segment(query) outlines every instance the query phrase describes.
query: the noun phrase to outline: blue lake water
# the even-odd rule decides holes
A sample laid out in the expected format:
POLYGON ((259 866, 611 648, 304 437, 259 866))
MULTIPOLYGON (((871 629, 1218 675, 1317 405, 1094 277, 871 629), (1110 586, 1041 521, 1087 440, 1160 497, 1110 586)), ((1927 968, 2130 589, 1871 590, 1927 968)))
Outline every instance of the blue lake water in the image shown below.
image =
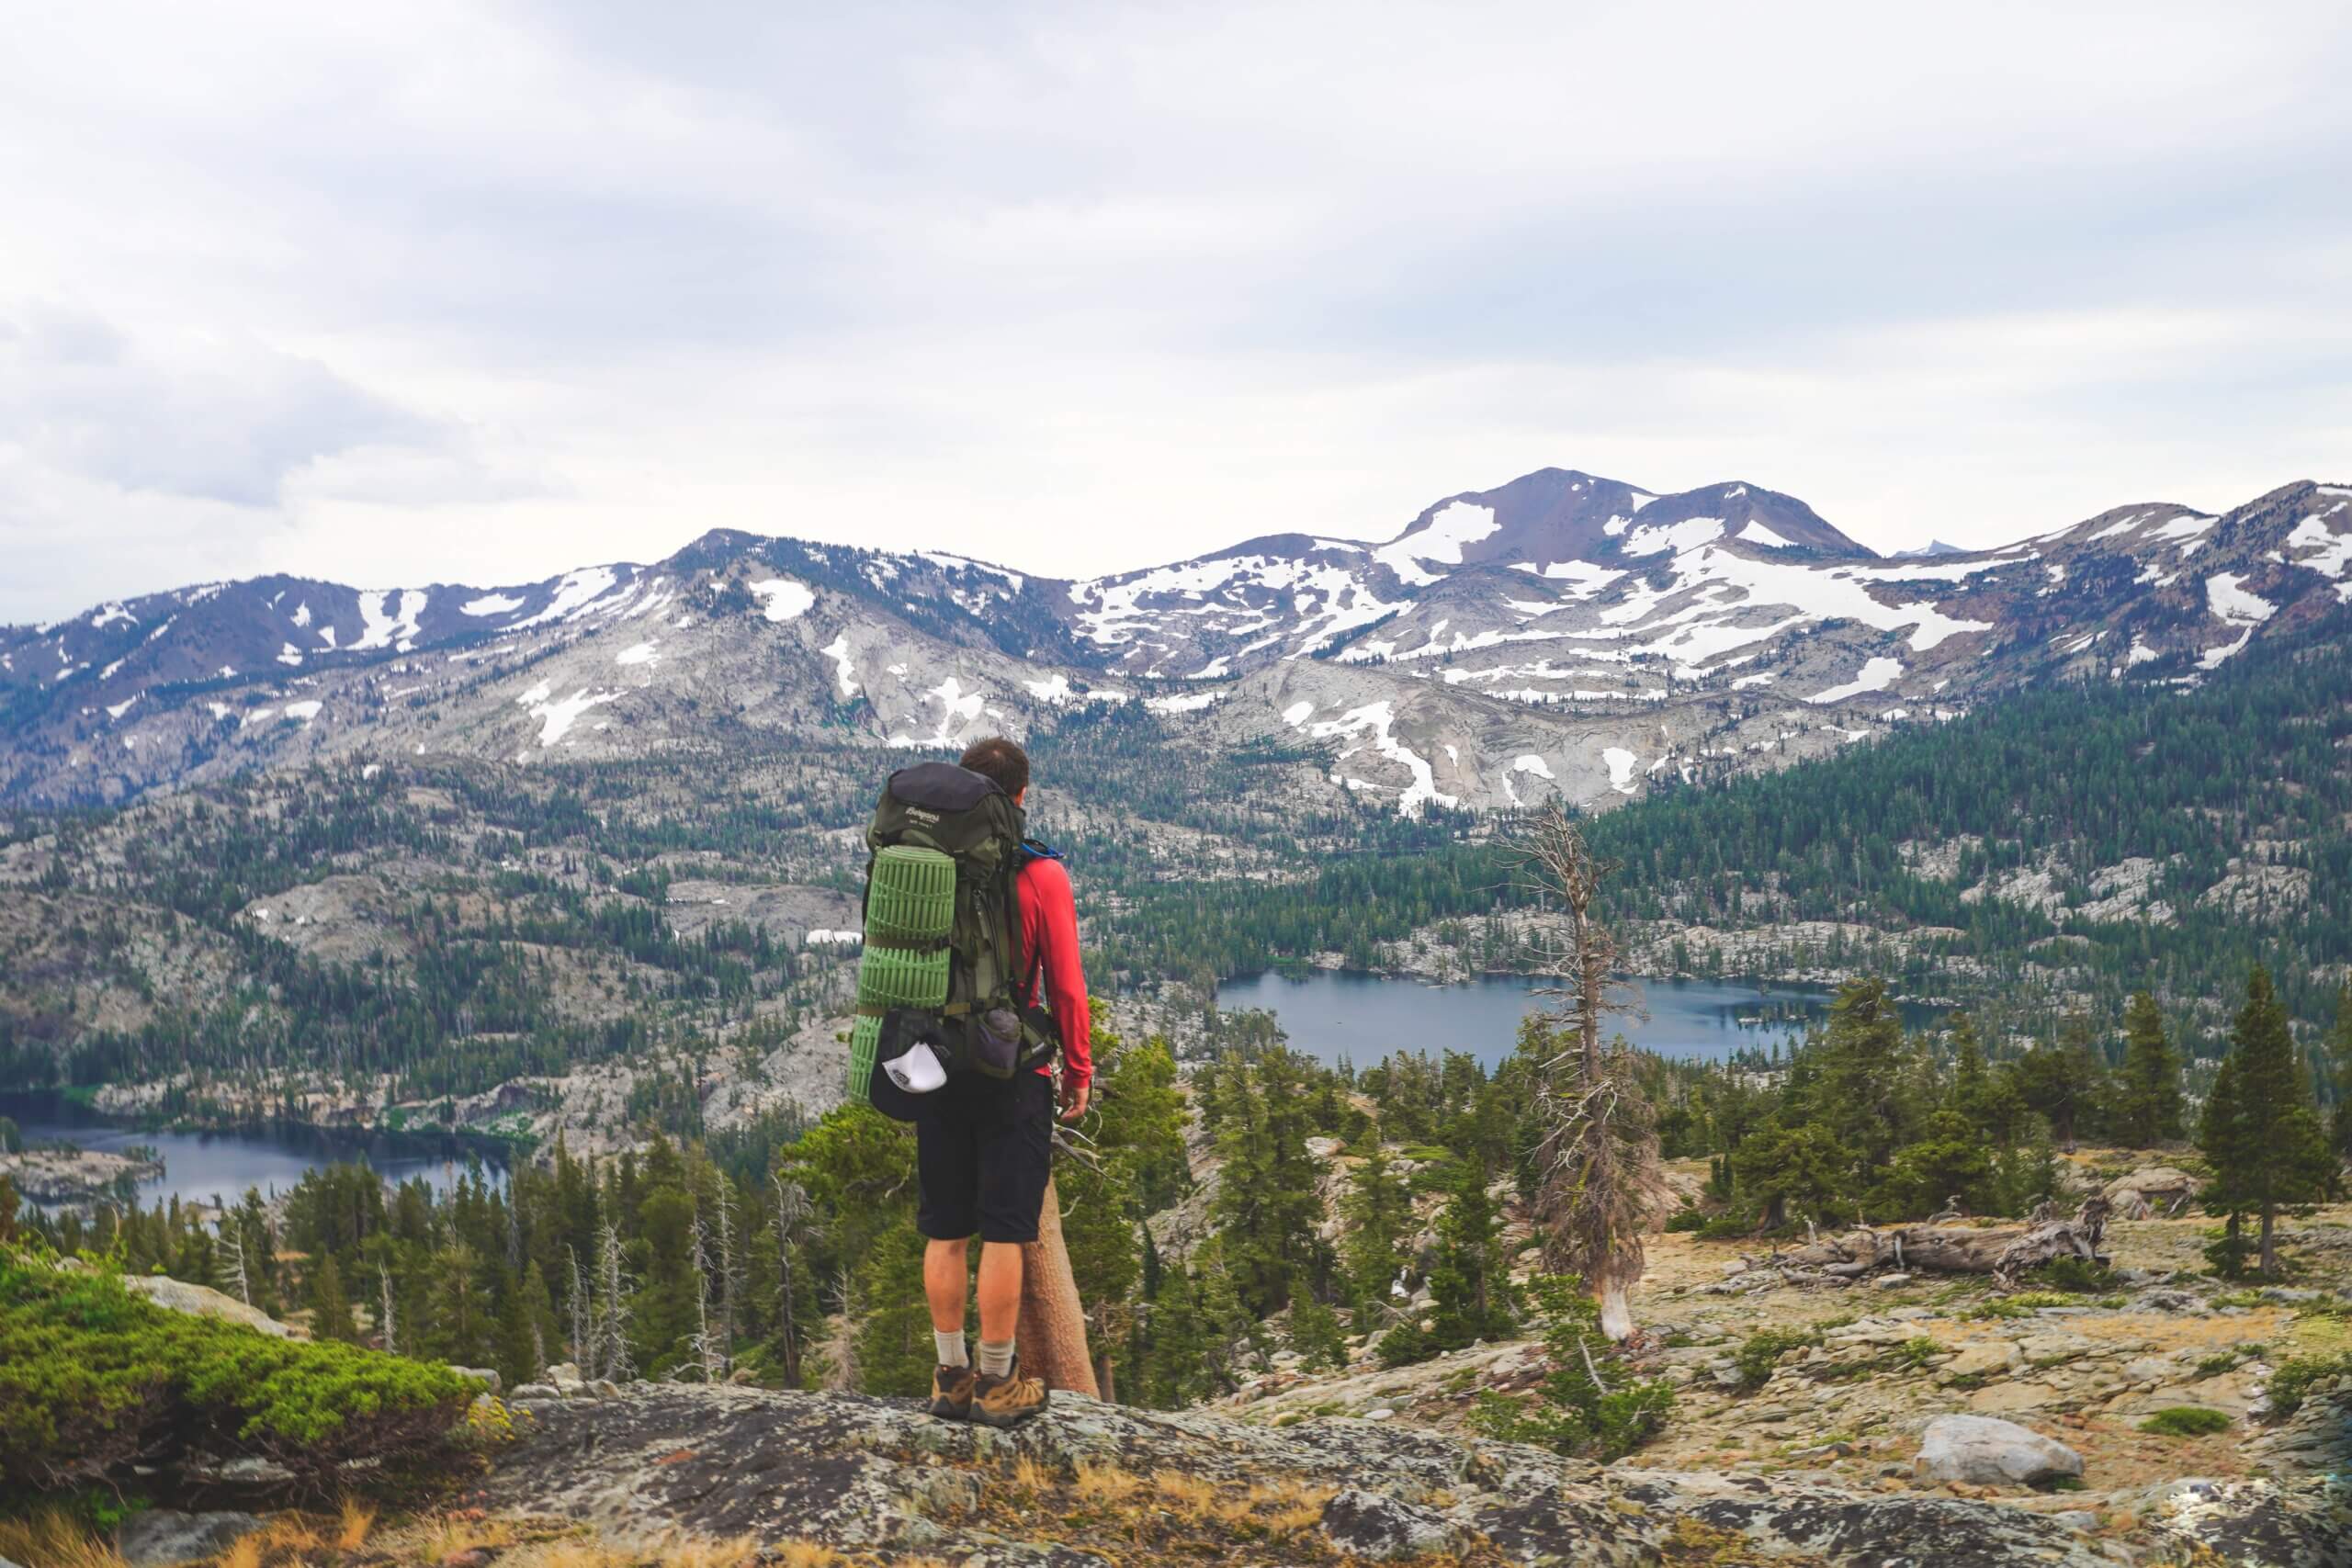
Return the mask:
MULTIPOLYGON (((1411 978, 1322 970, 1296 979, 1269 971, 1220 985, 1217 1003, 1222 1010, 1264 1009, 1273 1013, 1294 1048, 1329 1063, 1344 1056, 1364 1067, 1399 1049, 1439 1054, 1447 1049, 1467 1052, 1490 1066, 1512 1054, 1521 1020, 1529 1011, 1555 1005, 1535 991, 1557 982, 1529 977, 1487 976, 1463 984, 1438 987, 1411 978)), ((1722 1060, 1741 1050, 1765 1050, 1801 1040, 1808 1025, 1826 1017, 1833 993, 1817 987, 1777 986, 1763 991, 1747 983, 1694 980, 1629 981, 1613 993, 1635 1007, 1610 1020, 1609 1033, 1622 1032, 1634 1043, 1668 1057, 1722 1060)))
POLYGON ((0 1114, 17 1122, 27 1145, 65 1142, 87 1150, 119 1153, 140 1145, 154 1148, 164 1161, 164 1175, 140 1186, 139 1200, 147 1206, 176 1196, 185 1202, 238 1201, 249 1187, 258 1189, 266 1199, 294 1188, 308 1171, 335 1163, 365 1163, 394 1183, 420 1178, 444 1192, 478 1160, 496 1186, 503 1183, 503 1162, 495 1152, 455 1139, 418 1134, 375 1134, 325 1131, 282 1123, 231 1133, 147 1131, 102 1118, 55 1092, 0 1091, 0 1114))

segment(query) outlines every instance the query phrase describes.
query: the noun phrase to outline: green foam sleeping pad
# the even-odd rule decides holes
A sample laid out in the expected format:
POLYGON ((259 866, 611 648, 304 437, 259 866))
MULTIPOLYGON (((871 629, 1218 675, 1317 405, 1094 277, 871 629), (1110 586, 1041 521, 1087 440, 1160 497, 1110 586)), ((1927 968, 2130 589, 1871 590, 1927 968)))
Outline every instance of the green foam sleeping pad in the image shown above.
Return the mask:
POLYGON ((892 1008, 940 1008, 947 1001, 949 953, 944 943, 952 927, 956 877, 955 861, 944 852, 894 844, 876 854, 868 891, 865 939, 856 993, 858 1010, 851 1039, 849 1089, 853 1101, 866 1102, 883 1012, 892 1008))
POLYGON ((956 876, 955 861, 939 852, 895 844, 880 851, 876 859, 866 905, 865 942, 867 947, 922 947, 945 937, 952 924, 956 876))

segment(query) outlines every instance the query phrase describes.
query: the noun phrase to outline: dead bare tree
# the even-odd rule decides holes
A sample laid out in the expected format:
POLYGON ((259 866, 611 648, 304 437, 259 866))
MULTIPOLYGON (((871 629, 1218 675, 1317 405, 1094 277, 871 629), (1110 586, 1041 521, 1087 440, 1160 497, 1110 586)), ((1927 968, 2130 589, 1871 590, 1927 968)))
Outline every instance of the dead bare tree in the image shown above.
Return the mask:
POLYGON ((722 1379, 733 1372, 732 1357, 738 1324, 738 1276, 731 1182, 723 1171, 714 1171, 715 1196, 713 1207, 719 1276, 718 1284, 719 1310, 718 1353, 722 1379))
POLYGON ((1542 809, 1518 837, 1520 885, 1558 909, 1560 924, 1538 937, 1546 971, 1561 977, 1550 1037, 1558 1048, 1539 1066, 1538 1110, 1542 1129, 1536 1153, 1543 1170, 1536 1212, 1548 1264, 1580 1273, 1600 1303, 1602 1330, 1614 1341, 1634 1332, 1627 1294, 1646 1261, 1643 1235, 1651 1190, 1661 1183, 1655 1119, 1636 1080, 1633 1055, 1621 1040, 1605 1050, 1600 1040, 1604 1020, 1629 1006, 1611 993, 1619 947, 1596 909, 1600 885, 1615 867, 1594 855, 1577 824, 1555 801, 1542 809))
POLYGON ((775 1218, 779 1262, 778 1314, 785 1383, 788 1388, 800 1386, 801 1373, 797 1303, 796 1251, 820 1229, 813 1203, 803 1187, 779 1174, 774 1179, 776 1189, 775 1218))
POLYGON ((221 1235, 228 1253, 227 1279, 233 1286, 242 1303, 249 1308, 252 1304, 249 1279, 242 1239, 234 1224, 222 1225, 221 1235))
POLYGON ((622 1247, 616 1229, 609 1222, 604 1226, 600 1242, 600 1269, 603 1290, 595 1333, 595 1359, 601 1377, 616 1382, 629 1381, 637 1376, 628 1340, 629 1290, 622 1266, 622 1247))
POLYGON ((388 1267, 379 1261, 379 1324, 382 1350, 388 1354, 398 1354, 398 1348, 393 1293, 388 1267))
POLYGON ((567 1254, 571 1263, 569 1296, 572 1351, 581 1377, 592 1381, 597 1376, 593 1356, 594 1348, 591 1330, 593 1305, 588 1278, 575 1250, 567 1245, 567 1254))

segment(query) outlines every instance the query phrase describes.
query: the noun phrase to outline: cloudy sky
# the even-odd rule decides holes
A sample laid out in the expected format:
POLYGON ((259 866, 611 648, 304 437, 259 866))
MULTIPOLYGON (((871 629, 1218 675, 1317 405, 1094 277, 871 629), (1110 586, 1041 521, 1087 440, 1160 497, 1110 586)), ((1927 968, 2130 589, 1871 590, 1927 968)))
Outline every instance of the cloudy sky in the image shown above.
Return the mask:
POLYGON ((1385 538, 1437 497, 1559 464, 1667 491, 1735 477, 1797 494, 1871 546, 2005 541, 2136 499, 2227 506, 2295 478, 2352 476, 2352 6, 1983 4, 1929 17, 1888 6, 866 4, 246 5, 16 7, 0 90, 0 621, 41 618, 123 592, 282 569, 373 585, 527 581, 582 560, 656 558, 714 525, 882 546, 947 547, 1060 575, 1149 565, 1278 528, 1385 538))

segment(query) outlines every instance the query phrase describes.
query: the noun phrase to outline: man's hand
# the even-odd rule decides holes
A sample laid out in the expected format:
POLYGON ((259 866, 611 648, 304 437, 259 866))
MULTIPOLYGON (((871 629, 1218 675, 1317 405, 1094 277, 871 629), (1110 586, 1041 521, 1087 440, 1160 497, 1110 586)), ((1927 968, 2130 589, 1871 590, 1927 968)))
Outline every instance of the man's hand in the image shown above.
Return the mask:
POLYGON ((1091 1098, 1091 1078, 1071 1079, 1065 1076, 1059 1080, 1058 1092, 1062 1110, 1060 1119, 1067 1122, 1074 1122, 1084 1115, 1089 1106, 1091 1098))

